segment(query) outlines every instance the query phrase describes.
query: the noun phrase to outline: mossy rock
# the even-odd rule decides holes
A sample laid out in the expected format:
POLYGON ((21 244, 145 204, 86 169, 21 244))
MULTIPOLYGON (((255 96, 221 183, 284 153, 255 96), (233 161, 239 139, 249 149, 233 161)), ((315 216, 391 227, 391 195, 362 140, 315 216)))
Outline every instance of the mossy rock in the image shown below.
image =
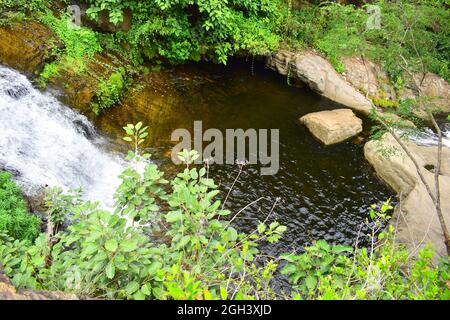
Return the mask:
POLYGON ((32 21, 23 21, 23 22, 0 27, 0 63, 25 73, 36 74, 41 71, 46 61, 50 57, 50 52, 53 46, 52 44, 53 34, 47 27, 39 23, 32 21))
POLYGON ((58 72, 48 79, 48 84, 54 87, 61 89, 64 93, 63 101, 67 104, 75 108, 88 116, 94 116, 92 110, 92 105, 95 101, 99 86, 103 79, 108 79, 119 66, 112 62, 112 60, 105 54, 96 54, 94 58, 87 62, 86 69, 81 72, 78 72, 69 65, 63 65, 59 67, 58 72))

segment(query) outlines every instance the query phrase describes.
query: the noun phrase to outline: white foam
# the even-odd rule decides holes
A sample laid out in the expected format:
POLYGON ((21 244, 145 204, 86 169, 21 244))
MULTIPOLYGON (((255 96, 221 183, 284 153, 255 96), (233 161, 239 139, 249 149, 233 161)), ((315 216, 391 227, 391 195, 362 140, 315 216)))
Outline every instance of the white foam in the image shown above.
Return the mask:
POLYGON ((51 93, 43 93, 35 89, 26 77, 15 71, 5 67, 0 66, 0 165, 19 173, 17 179, 26 193, 31 194, 38 188, 44 185, 59 186, 65 189, 82 187, 85 193, 85 198, 91 200, 99 200, 106 207, 113 207, 113 193, 121 181, 117 178, 124 168, 124 163, 119 157, 102 150, 103 141, 96 133, 94 127, 87 118, 61 103, 51 93))
MULTIPOLYGON (((438 143, 438 138, 435 132, 429 128, 425 128, 425 130, 421 132, 412 135, 408 137, 415 142, 420 145, 437 145, 438 143)), ((450 148, 450 123, 447 123, 441 126, 442 136, 442 145, 450 148)))

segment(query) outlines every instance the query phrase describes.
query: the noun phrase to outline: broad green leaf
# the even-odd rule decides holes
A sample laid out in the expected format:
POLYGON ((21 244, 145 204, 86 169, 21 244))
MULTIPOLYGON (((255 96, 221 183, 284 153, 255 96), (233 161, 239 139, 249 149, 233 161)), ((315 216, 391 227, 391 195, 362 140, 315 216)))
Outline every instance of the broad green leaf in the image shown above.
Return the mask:
POLYGON ((138 130, 142 127, 143 123, 142 122, 138 122, 134 127, 137 131, 138 130))
POLYGON ((120 243, 120 247, 122 251, 126 252, 130 252, 135 250, 137 247, 137 240, 135 239, 126 239, 120 243))
POLYGON ((220 289, 220 293, 222 300, 227 300, 228 294, 226 288, 225 288, 221 286, 220 289))
POLYGON ((313 291, 315 288, 317 284, 317 278, 313 276, 309 276, 305 278, 305 283, 309 291, 313 291))
POLYGON ((141 291, 137 291, 133 296, 133 299, 136 300, 145 300, 145 293, 144 295, 141 291))
POLYGON ((232 242, 237 240, 238 234, 236 230, 232 227, 229 227, 228 230, 228 235, 231 242, 232 240, 232 242))
POLYGON ((152 275, 156 274, 156 273, 162 266, 163 265, 159 262, 154 262, 148 267, 147 272, 148 275, 152 275))
POLYGON ((117 250, 118 244, 116 240, 114 239, 110 239, 105 242, 105 247, 107 251, 114 252, 117 250))
POLYGON ((294 264, 288 264, 284 266, 280 271, 281 274, 286 275, 296 272, 297 268, 294 264))
POLYGON ((150 296, 151 292, 151 287, 150 283, 148 283, 144 284, 141 288, 141 292, 146 295, 149 296, 150 296))
POLYGON ((258 232, 258 233, 262 234, 266 229, 266 225, 264 223, 260 223, 257 228, 258 232))
POLYGON ((332 251, 335 253, 350 252, 354 251, 353 250, 352 247, 343 245, 337 245, 332 247, 332 251))
POLYGON ((112 279, 114 277, 115 273, 115 267, 113 262, 109 262, 107 266, 106 267, 106 274, 109 279, 112 279))
POLYGON ((165 217, 167 222, 174 222, 178 221, 182 219, 182 212, 180 211, 172 211, 172 212, 167 213, 165 217))
POLYGON ((128 283, 126 287, 125 286, 125 290, 128 295, 132 295, 133 294, 138 290, 139 290, 139 283, 135 281, 131 281, 133 282, 128 283))

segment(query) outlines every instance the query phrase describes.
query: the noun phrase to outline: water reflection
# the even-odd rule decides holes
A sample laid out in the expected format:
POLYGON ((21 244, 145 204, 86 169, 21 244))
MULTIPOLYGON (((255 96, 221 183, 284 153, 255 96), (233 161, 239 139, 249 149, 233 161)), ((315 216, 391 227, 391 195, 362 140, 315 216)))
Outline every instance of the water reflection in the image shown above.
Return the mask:
MULTIPOLYGON (((264 245, 264 252, 275 255, 281 252, 298 249, 316 239, 324 239, 332 242, 352 244, 371 204, 386 200, 392 194, 375 176, 369 164, 364 160, 362 146, 351 141, 336 146, 326 147, 320 145, 298 121, 301 116, 310 112, 335 108, 332 103, 307 90, 287 86, 285 79, 266 69, 261 65, 255 68, 255 75, 251 74, 250 64, 234 61, 227 67, 204 64, 187 65, 168 71, 143 77, 138 88, 126 98, 122 106, 97 119, 98 128, 110 136, 119 150, 125 148, 120 140, 123 124, 141 121, 150 125, 150 138, 147 146, 152 148, 155 157, 169 173, 175 170, 168 158, 171 146, 170 135, 175 128, 185 128, 192 130, 194 120, 202 120, 204 129, 217 128, 225 132, 226 128, 280 129, 280 170, 276 176, 261 176, 257 165, 246 166, 230 196, 227 207, 236 212, 261 196, 265 198, 241 213, 235 224, 248 232, 254 229, 258 220, 264 220, 277 197, 281 199, 272 213, 273 217, 289 228, 281 242, 275 245, 264 245)), ((226 193, 238 172, 239 167, 230 165, 216 165, 211 167, 211 174, 226 193)))

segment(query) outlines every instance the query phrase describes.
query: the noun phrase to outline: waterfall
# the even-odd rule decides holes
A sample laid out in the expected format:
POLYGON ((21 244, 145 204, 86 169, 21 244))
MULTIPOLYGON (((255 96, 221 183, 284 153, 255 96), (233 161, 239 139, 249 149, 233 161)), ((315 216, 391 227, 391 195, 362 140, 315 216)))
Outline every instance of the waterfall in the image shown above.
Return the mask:
MULTIPOLYGON (((410 136, 410 139, 420 145, 437 145, 438 143, 438 138, 437 136, 430 128, 426 128, 423 132, 417 133, 414 134, 410 136)), ((445 123, 438 126, 441 128, 442 134, 442 145, 447 147, 450 148, 450 123, 445 123)))
POLYGON ((86 200, 99 200, 103 207, 110 208, 113 204, 113 194, 120 182, 118 177, 125 165, 120 156, 106 151, 107 141, 98 135, 93 124, 89 122, 87 118, 61 103, 50 93, 43 93, 33 87, 26 77, 15 71, 0 65, 0 167, 15 173, 15 179, 22 187, 27 195, 32 195, 44 186, 59 186, 64 189, 82 187, 86 200))

